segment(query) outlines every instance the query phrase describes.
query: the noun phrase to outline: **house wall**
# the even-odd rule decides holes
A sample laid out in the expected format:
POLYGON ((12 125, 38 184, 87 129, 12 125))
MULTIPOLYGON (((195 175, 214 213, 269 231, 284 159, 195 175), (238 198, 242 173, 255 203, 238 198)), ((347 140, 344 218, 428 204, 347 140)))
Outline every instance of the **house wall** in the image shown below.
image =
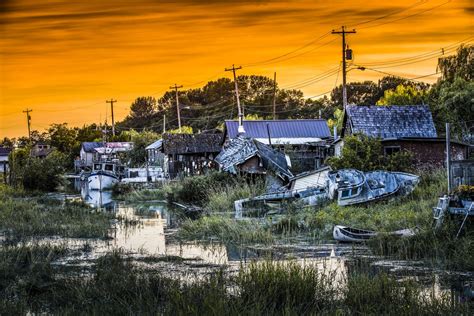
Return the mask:
POLYGON ((451 161, 451 182, 454 188, 458 187, 460 185, 474 185, 474 160, 465 160, 461 161, 451 161))
MULTIPOLYGON (((383 147, 400 146, 401 150, 406 150, 412 152, 415 160, 417 164, 431 164, 437 166, 442 166, 445 164, 446 154, 445 150, 446 144, 442 141, 425 141, 427 142, 420 141, 398 140, 391 141, 383 141, 382 143, 383 147)), ((451 143, 451 160, 462 160, 467 159, 467 147, 461 144, 451 143)))
POLYGON ((174 178, 184 176, 200 175, 205 173, 209 170, 214 170, 218 169, 218 165, 210 158, 215 156, 215 153, 205 153, 201 154, 173 155, 168 155, 167 160, 167 168, 164 168, 170 178, 174 178))
POLYGON ((263 167, 260 162, 260 158, 258 156, 254 156, 238 166, 240 171, 247 173, 265 173, 265 169, 263 167))
POLYGON ((300 178, 294 180, 291 187, 292 190, 303 190, 309 187, 323 186, 327 185, 326 184, 327 175, 329 171, 328 169, 316 173, 308 174, 307 176, 303 176, 300 178))

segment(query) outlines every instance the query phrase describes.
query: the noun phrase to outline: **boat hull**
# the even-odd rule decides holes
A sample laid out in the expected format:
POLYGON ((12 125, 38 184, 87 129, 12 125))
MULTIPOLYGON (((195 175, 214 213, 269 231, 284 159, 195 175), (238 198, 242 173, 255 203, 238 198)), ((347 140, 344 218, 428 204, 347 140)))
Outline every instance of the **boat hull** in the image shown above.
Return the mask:
POLYGON ((333 238, 338 241, 345 242, 362 242, 372 238, 378 234, 376 232, 356 229, 353 229, 347 226, 335 225, 333 229, 333 238))
POLYGON ((90 190, 110 190, 115 184, 119 182, 119 180, 117 176, 110 174, 104 173, 98 172, 100 173, 93 173, 88 176, 87 181, 89 189, 90 190))

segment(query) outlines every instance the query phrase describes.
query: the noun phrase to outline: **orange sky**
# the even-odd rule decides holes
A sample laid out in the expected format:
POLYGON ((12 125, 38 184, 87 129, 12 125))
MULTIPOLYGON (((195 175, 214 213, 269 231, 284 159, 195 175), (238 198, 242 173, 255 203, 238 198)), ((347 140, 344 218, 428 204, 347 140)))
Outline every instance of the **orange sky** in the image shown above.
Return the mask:
MULTIPOLYGON (((339 36, 327 34, 320 39, 316 39, 341 25, 355 26, 357 34, 349 36, 349 44, 354 51, 355 63, 363 65, 373 63, 373 68, 411 78, 433 73, 436 69, 437 54, 426 55, 428 60, 405 65, 389 64, 384 62, 442 50, 440 49, 461 42, 473 42, 473 1, 438 0, 376 1, 367 0, 335 1, 305 0, 285 1, 281 0, 267 1, 184 0, 180 1, 143 0, 131 1, 118 0, 72 1, 3 0, 0 5, 0 137, 27 135, 26 119, 22 109, 32 108, 32 129, 43 130, 51 123, 67 122, 73 126, 104 120, 106 115, 106 100, 112 97, 118 100, 115 107, 116 120, 122 119, 128 112, 129 107, 134 98, 143 95, 160 96, 173 83, 183 84, 187 88, 200 86, 193 83, 230 75, 222 70, 233 64, 245 66, 239 74, 258 74, 272 76, 276 70, 280 87, 284 88, 338 66, 341 58, 341 42, 339 36), (283 58, 250 66, 254 63, 271 59, 300 48, 309 42, 309 45, 283 58)), ((342 78, 335 75, 301 88, 307 97, 320 94, 332 89, 342 78)), ((348 81, 375 80, 383 75, 376 72, 355 70, 348 73, 348 81)), ((428 82, 434 82, 436 75, 422 79, 428 82)))

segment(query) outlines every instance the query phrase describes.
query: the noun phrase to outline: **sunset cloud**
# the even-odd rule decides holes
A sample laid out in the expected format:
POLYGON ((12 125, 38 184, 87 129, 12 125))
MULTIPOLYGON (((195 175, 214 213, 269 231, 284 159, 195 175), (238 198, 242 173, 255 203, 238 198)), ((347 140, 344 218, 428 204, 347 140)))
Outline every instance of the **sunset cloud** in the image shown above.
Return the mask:
MULTIPOLYGON (((357 34, 350 36, 348 40, 357 62, 370 62, 403 58, 439 49, 472 36, 473 7, 470 1, 417 0, 386 3, 371 0, 337 1, 236 1, 214 0, 205 2, 196 0, 170 1, 147 0, 129 1, 99 1, 75 2, 64 0, 39 2, 34 0, 0 1, 0 136, 17 136, 25 133, 23 107, 33 107, 32 128, 41 129, 51 123, 65 121, 74 126, 105 119, 105 98, 117 97, 117 118, 123 118, 132 99, 141 95, 162 94, 170 84, 197 82, 212 76, 223 69, 232 64, 248 64, 282 55, 299 47, 344 24, 350 26, 373 20, 372 22, 361 24, 357 34)), ((338 66, 340 59, 340 40, 331 35, 308 46, 302 55, 294 58, 244 69, 240 73, 270 75, 277 70, 280 86, 306 79, 324 71, 338 66), (317 49, 322 43, 329 43, 317 49)), ((423 75, 436 71, 436 58, 419 63, 385 70, 407 76, 423 75)), ((334 87, 336 80, 335 76, 302 89, 307 96, 319 94, 334 87)), ((380 74, 353 71, 348 80, 376 80, 380 74)))

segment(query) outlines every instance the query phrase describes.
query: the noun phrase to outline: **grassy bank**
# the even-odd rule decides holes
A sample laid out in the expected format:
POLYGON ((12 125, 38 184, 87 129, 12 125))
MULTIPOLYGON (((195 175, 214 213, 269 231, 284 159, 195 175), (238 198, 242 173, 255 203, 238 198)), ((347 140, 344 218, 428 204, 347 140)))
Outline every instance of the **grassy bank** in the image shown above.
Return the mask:
POLYGON ((344 287, 335 283, 333 275, 323 273, 314 266, 308 265, 302 266, 294 262, 287 263, 269 262, 253 263, 240 269, 236 276, 222 270, 196 282, 183 282, 164 276, 155 269, 140 268, 118 252, 108 254, 98 259, 90 277, 58 274, 51 264, 61 250, 43 248, 0 249, 0 256, 5 264, 0 265, 0 275, 9 275, 0 284, 0 314, 50 313, 55 314, 106 314, 123 315, 128 314, 203 315, 278 315, 351 314, 452 315, 469 314, 473 306, 466 303, 462 304, 452 300, 449 295, 434 296, 426 295, 425 290, 412 282, 399 282, 385 275, 372 276, 364 273, 353 273, 348 275, 344 287))
POLYGON ((91 238, 96 237, 105 237, 110 226, 110 220, 114 215, 101 212, 96 212, 88 206, 80 202, 62 202, 57 200, 44 198, 37 196, 21 197, 23 194, 8 187, 0 186, 0 231, 3 231, 9 238, 19 239, 36 236, 46 236, 79 237, 91 238))

